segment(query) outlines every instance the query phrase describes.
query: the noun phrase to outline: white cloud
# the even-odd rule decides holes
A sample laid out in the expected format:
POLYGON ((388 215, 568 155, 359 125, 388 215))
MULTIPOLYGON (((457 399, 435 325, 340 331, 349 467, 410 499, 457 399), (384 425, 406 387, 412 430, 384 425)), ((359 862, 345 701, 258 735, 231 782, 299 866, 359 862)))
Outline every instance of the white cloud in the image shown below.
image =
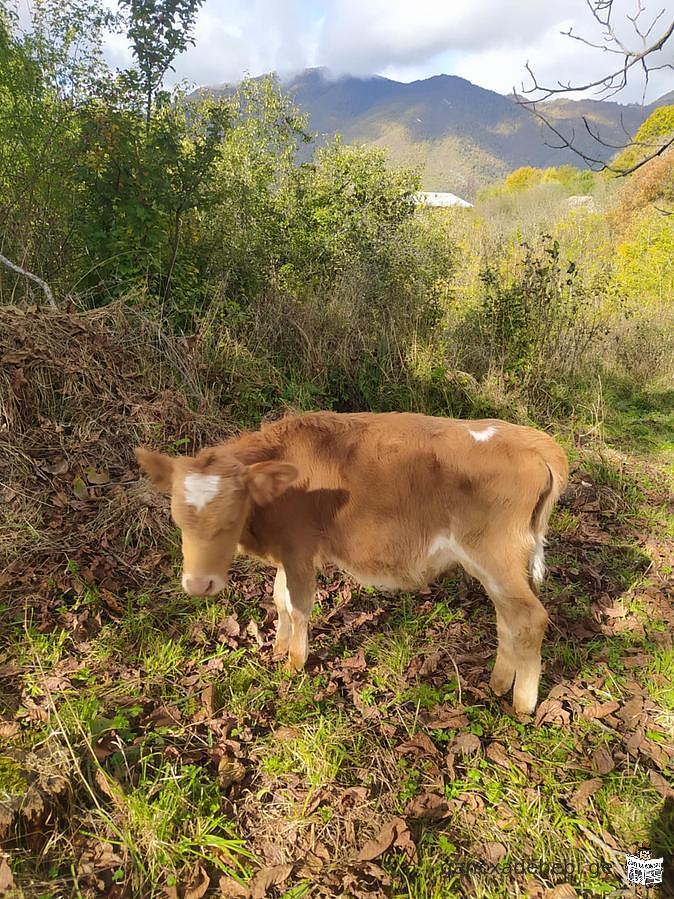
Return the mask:
MULTIPOLYGON (((200 13, 195 34, 196 45, 176 60, 176 76, 202 85, 239 80, 244 74, 257 75, 270 70, 290 72, 312 65, 326 65, 334 74, 384 75, 406 81, 441 73, 457 74, 483 86, 506 94, 526 78, 524 65, 529 60, 540 82, 585 81, 605 72, 608 65, 620 62, 619 57, 600 52, 560 33, 569 28, 591 39, 601 39, 600 31, 591 18, 585 0, 565 0, 558 4, 529 0, 351 0, 206 0, 200 13)), ((633 35, 624 13, 634 11, 637 0, 615 0, 615 23, 620 33, 633 35)), ((670 70, 653 74, 651 98, 674 87, 674 75, 670 70)), ((643 0, 651 17, 665 6, 661 23, 674 16, 674 0, 643 0)), ((115 40, 109 47, 109 57, 119 64, 125 57, 124 41, 115 40)), ((617 98, 624 102, 640 99, 640 80, 635 77, 634 85, 617 98)))

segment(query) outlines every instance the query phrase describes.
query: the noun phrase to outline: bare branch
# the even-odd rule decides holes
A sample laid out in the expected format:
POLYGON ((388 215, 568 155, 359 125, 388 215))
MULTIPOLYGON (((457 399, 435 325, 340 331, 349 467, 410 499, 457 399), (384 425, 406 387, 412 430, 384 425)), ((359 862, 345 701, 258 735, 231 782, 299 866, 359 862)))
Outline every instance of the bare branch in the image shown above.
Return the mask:
POLYGON ((44 280, 33 273, 24 269, 7 259, 4 255, 0 254, 0 262, 13 271, 36 283, 43 291, 49 303, 53 308, 57 308, 51 288, 44 280))
POLYGON ((558 80, 556 86, 540 84, 528 61, 524 66, 532 83, 528 86, 522 85, 517 101, 535 115, 547 128, 556 140, 548 145, 556 149, 568 149, 594 171, 607 170, 621 176, 630 174, 664 153, 674 144, 674 137, 657 144, 637 143, 627 129, 622 114, 620 125, 627 140, 622 144, 615 144, 602 137, 596 125, 591 125, 587 116, 582 116, 585 133, 600 147, 615 151, 630 146, 642 148, 647 151, 639 161, 622 169, 606 161, 607 154, 582 149, 577 145, 575 130, 568 137, 550 115, 536 107, 538 103, 562 95, 591 93, 600 100, 610 100, 627 87, 631 74, 640 72, 643 83, 641 106, 645 104, 651 73, 665 69, 674 70, 674 63, 670 61, 660 62, 655 58, 674 36, 674 19, 663 25, 666 9, 662 8, 652 17, 645 18, 646 8, 644 0, 636 0, 636 12, 624 15, 635 36, 633 48, 616 31, 614 20, 614 0, 585 0, 590 16, 600 28, 602 37, 591 39, 576 33, 570 28, 562 34, 597 51, 619 57, 621 62, 602 76, 579 84, 558 80), (656 26, 660 29, 655 38, 656 26))
MULTIPOLYGON (((626 86, 629 72, 633 67, 639 65, 649 71, 652 67, 647 63, 647 58, 662 49, 674 33, 674 19, 670 22, 662 33, 654 42, 639 49, 631 50, 618 38, 611 26, 598 19, 605 28, 605 44, 598 44, 579 35, 573 34, 571 29, 563 34, 592 48, 623 56, 623 66, 595 80, 575 85, 558 82, 558 87, 551 87, 539 84, 528 62, 526 68, 532 80, 532 86, 527 88, 522 84, 522 93, 527 94, 544 94, 535 99, 544 100, 561 92, 578 93, 599 89, 599 93, 621 89, 626 86)), ((588 0, 588 4, 595 13, 591 1, 588 0)), ((656 18, 660 18, 664 9, 656 18)), ((652 24, 648 32, 652 29, 652 24)))

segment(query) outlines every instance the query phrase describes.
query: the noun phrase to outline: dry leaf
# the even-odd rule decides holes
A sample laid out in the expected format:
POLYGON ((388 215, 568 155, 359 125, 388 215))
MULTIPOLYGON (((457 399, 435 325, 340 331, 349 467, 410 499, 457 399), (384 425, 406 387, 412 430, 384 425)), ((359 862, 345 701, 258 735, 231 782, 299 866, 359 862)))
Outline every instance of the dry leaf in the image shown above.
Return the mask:
POLYGON ((237 759, 232 756, 224 755, 220 761, 218 767, 218 781, 221 788, 226 789, 234 783, 239 783, 244 779, 246 772, 244 765, 237 759))
POLYGON ((14 880, 12 872, 8 862, 9 856, 3 853, 0 856, 0 897, 9 894, 9 891, 15 888, 14 880))
POLYGON ((482 848, 482 855, 486 861, 493 865, 497 865, 505 856, 507 852, 506 848, 501 842, 487 842, 482 848))
POLYGON ((152 725, 156 728, 162 727, 167 728, 182 724, 182 714, 176 706, 170 705, 163 705, 156 709, 142 720, 143 725, 152 725))
POLYGON ((661 775, 652 769, 648 772, 651 783, 663 799, 674 798, 674 789, 668 781, 661 775))
POLYGON ((408 740, 400 744, 396 748, 396 752, 401 755, 407 755, 415 757, 435 757, 439 756, 439 752, 437 748, 426 734, 422 733, 418 733, 408 740))
POLYGON ((510 760, 506 751, 502 744, 496 742, 492 742, 487 747, 485 753, 488 758, 496 764, 506 769, 510 767, 510 760))
POLYGON ((609 751, 604 747, 600 745, 593 754, 593 760, 595 768, 600 775, 603 775, 607 774, 614 769, 615 765, 614 761, 609 751))
POLYGON ((574 887, 567 883, 566 883, 555 886, 551 889, 547 890, 543 893, 542 899, 575 899, 578 895, 574 887))
POLYGON ((570 799, 570 803, 576 811, 582 811, 587 805, 591 796, 601 788, 603 781, 599 778, 593 778, 582 783, 573 794, 570 799))
POLYGON ((209 718, 215 716, 215 704, 214 706, 215 689, 214 685, 210 684, 202 690, 201 699, 204 711, 209 718))
POLYGON ((89 492, 85 483, 81 477, 78 476, 74 478, 72 484, 74 493, 77 498, 83 501, 87 501, 89 498, 89 492))
POLYGON ((462 756, 471 756, 481 751, 481 743, 479 738, 475 735, 471 733, 461 733, 451 742, 451 751, 462 756))
POLYGON ((210 883, 210 878, 208 874, 201 865, 197 865, 189 880, 184 886, 182 891, 183 899, 201 899, 208 890, 210 883))
POLYGON ((558 699, 552 699, 548 698, 541 703, 536 712, 535 722, 537 726, 547 723, 553 723, 568 724, 570 721, 570 713, 566 710, 558 699))
POLYGON ((420 794, 410 801, 405 809, 405 813, 412 818, 420 820, 436 821, 446 817, 451 813, 447 801, 441 796, 427 792, 420 794))
POLYGON ((622 719, 627 728, 631 728, 635 727, 643 711, 643 696, 637 695, 627 702, 617 713, 618 717, 622 719))
POLYGON ((227 638, 236 638, 240 636, 241 631, 239 623, 235 616, 229 615, 220 622, 218 630, 218 638, 220 642, 225 642, 227 638))
POLYGON ((219 880, 220 896, 224 899, 248 899, 250 896, 250 889, 240 883, 234 877, 222 875, 219 880))
POLYGON ((42 466, 43 470, 50 474, 61 475, 67 473, 69 465, 65 458, 61 457, 50 463, 44 463, 42 466))
POLYGON ((424 722, 427 727, 432 730, 439 729, 457 729, 469 726, 469 721, 467 717, 463 712, 463 707, 457 707, 437 706, 428 712, 424 722))
POLYGON ((381 829, 377 837, 365 843, 358 855, 359 861, 371 861, 381 856, 390 848, 395 847, 400 848, 407 853, 411 861, 416 857, 416 848, 413 842, 406 822, 402 818, 396 817, 389 820, 381 829))
POLYGON ((14 721, 8 721, 2 720, 0 723, 0 739, 9 739, 17 735, 20 731, 20 727, 18 723, 14 721))
POLYGON ((251 895, 251 899, 264 899, 268 894, 269 887, 282 885, 289 876, 293 867, 292 863, 284 865, 280 865, 264 867, 258 870, 250 884, 251 895))
POLYGON ((93 467, 89 467, 85 472, 87 480, 91 485, 104 485, 109 483, 110 479, 109 472, 104 469, 99 470, 93 467))
POLYGON ((602 719, 611 714, 619 709, 619 703, 614 701, 610 701, 603 703, 594 703, 584 709, 582 714, 587 720, 602 719))

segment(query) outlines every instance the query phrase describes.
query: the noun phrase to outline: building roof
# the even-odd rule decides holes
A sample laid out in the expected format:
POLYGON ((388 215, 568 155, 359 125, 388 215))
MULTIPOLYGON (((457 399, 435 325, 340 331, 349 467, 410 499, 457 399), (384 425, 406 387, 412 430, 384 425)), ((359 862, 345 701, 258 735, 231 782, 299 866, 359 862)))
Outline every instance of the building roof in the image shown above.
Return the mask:
POLYGON ((459 206, 462 207, 472 207, 472 204, 450 192, 426 191, 421 191, 416 196, 417 202, 428 206, 439 207, 459 206))

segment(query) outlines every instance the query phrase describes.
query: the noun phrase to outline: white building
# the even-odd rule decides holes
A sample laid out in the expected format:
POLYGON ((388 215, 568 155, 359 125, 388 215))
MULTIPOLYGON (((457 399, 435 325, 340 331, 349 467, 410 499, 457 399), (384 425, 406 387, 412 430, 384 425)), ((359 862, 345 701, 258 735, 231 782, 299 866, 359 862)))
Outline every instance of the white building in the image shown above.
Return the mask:
POLYGON ((417 202, 424 205, 434 207, 448 207, 452 206, 469 207, 474 205, 457 196, 449 192, 423 191, 416 195, 417 202))

